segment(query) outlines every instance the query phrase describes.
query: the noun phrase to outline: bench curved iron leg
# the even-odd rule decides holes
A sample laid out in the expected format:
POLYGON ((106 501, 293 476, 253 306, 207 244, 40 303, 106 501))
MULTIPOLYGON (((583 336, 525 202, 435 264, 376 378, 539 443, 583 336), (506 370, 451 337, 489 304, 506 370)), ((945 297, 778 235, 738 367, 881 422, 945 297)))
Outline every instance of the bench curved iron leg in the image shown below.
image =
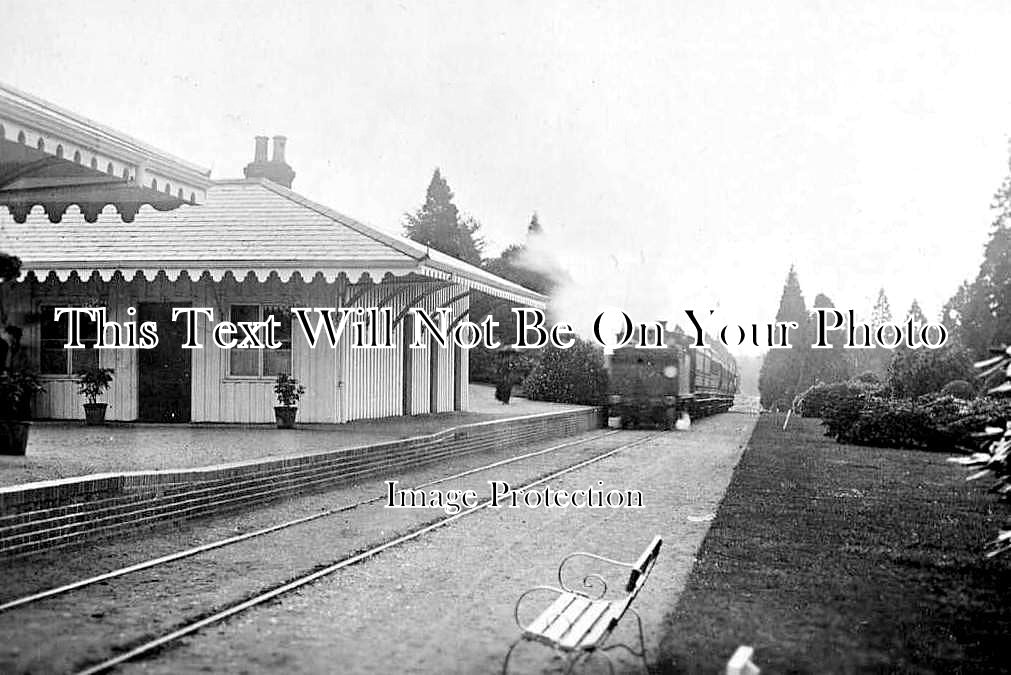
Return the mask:
POLYGON ((648 673, 649 671, 644 640, 644 632, 641 617, 634 609, 629 608, 625 610, 634 615, 637 621, 640 644, 640 650, 638 651, 623 643, 619 643, 603 647, 600 651, 606 654, 608 650, 620 648, 625 650, 634 656, 641 658, 644 672, 648 673))
POLYGON ((639 637, 640 639, 640 654, 643 664, 644 673, 648 673, 649 669, 646 654, 646 650, 644 638, 644 633, 642 620, 640 614, 635 610, 629 607, 627 611, 633 614, 637 621, 639 637))
POLYGON ((611 657, 605 649, 599 649, 594 652, 603 656, 608 666, 609 672, 610 675, 614 675, 616 674, 614 663, 611 657))
POLYGON ((512 643, 508 650, 504 660, 502 671, 502 675, 508 675, 508 667, 511 656, 514 650, 524 639, 521 637, 512 643))

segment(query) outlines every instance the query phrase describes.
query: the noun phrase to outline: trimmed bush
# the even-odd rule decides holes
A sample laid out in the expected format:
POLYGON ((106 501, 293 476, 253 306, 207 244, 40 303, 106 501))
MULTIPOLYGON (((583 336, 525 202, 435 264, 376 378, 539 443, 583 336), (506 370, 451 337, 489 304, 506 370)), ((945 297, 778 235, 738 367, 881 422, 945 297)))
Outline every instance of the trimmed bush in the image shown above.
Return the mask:
POLYGON ((936 424, 933 419, 929 408, 914 406, 911 401, 905 400, 870 398, 864 404, 850 427, 839 434, 837 440, 851 444, 893 448, 926 449, 948 449, 952 446, 954 439, 944 426, 936 424))
POLYGON ((831 398, 831 407, 826 407, 823 422, 827 429, 826 435, 836 438, 837 442, 880 447, 917 449, 948 452, 958 445, 969 442, 969 435, 987 426, 1003 426, 1003 420, 1011 416, 1011 399, 976 399, 969 401, 952 396, 926 395, 915 400, 886 398, 850 389, 831 398))
POLYGON ((482 346, 478 346, 470 350, 468 357, 469 369, 469 378, 471 382, 476 382, 496 384, 496 371, 498 363, 497 350, 488 349, 482 346))
POLYGON ((851 380, 858 382, 869 384, 883 384, 881 377, 873 371, 865 371, 855 376, 851 380))
POLYGON ((874 390, 854 383, 837 383, 832 385, 826 385, 831 388, 824 393, 820 411, 823 422, 827 430, 826 435, 834 437, 841 442, 847 442, 842 440, 842 436, 847 434, 858 418, 866 400, 873 395, 874 390))
POLYGON ((599 405, 604 401, 607 389, 608 378, 603 359, 603 349, 584 340, 578 340, 571 348, 565 349, 549 346, 540 351, 540 359, 523 383, 523 389, 528 399, 563 403, 589 405, 599 405))
POLYGON ((945 385, 941 390, 941 394, 947 396, 953 396, 960 399, 967 400, 975 399, 975 391, 971 384, 965 380, 953 380, 945 385))
POLYGON ((832 410, 840 409, 846 399, 858 399, 870 395, 880 395, 881 387, 879 383, 862 381, 854 379, 847 382, 821 383, 814 385, 802 394, 799 400, 799 412, 805 417, 825 417, 832 410))

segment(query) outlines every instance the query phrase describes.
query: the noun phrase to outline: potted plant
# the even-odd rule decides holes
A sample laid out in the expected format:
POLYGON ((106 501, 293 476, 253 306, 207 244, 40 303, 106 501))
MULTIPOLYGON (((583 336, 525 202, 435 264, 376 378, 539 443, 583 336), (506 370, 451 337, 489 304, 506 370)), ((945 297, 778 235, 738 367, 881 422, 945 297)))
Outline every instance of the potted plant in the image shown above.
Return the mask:
POLYGON ((109 368, 103 368, 96 365, 82 368, 75 373, 79 387, 79 393, 88 400, 84 405, 86 424, 90 426, 101 425, 105 423, 107 403, 100 403, 96 400, 108 389, 112 381, 114 370, 109 368))
POLYGON ((37 393, 43 391, 38 375, 32 369, 25 368, 0 372, 0 455, 25 455, 30 425, 30 411, 31 401, 37 393))
POLYGON ((285 373, 279 373, 275 383, 274 390, 279 405, 275 406, 275 415, 277 428, 284 429, 294 428, 294 424, 298 409, 297 404, 305 389, 296 379, 285 373))

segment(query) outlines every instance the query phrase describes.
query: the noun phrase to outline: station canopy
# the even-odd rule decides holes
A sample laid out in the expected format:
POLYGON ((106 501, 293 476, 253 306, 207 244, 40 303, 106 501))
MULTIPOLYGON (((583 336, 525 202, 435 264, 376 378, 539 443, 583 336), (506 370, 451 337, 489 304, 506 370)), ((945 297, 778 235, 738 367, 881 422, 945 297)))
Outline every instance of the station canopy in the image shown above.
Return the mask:
POLYGON ((204 199, 210 179, 208 171, 155 149, 135 139, 18 90, 0 83, 0 207, 5 207, 16 222, 25 223, 33 207, 42 207, 50 222, 60 222, 69 207, 76 206, 86 222, 95 222, 104 208, 110 205, 124 221, 131 222, 144 204, 161 211, 174 209, 185 203, 197 204, 204 199))
POLYGON ((175 282, 184 272, 193 282, 206 275, 216 282, 229 276, 241 282, 251 275, 262 283, 275 275, 282 281, 345 278, 352 283, 379 283, 387 278, 438 280, 532 307, 544 308, 546 297, 477 267, 402 237, 388 234, 308 199, 265 178, 211 181, 209 172, 124 135, 0 83, 0 250, 20 256, 24 272, 43 282, 52 275, 61 282, 73 276, 85 281, 96 275, 106 282, 118 275, 129 282, 139 275, 150 281, 161 275, 175 282))

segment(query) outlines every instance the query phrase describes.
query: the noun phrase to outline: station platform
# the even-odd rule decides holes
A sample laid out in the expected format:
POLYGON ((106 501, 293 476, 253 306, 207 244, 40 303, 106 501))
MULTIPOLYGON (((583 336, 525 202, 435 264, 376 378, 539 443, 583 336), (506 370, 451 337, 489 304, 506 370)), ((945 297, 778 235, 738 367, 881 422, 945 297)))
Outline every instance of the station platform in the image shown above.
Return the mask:
POLYGON ((81 421, 33 422, 26 455, 18 457, 0 456, 0 488, 110 472, 194 468, 248 460, 260 460, 336 450, 436 433, 458 426, 522 416, 579 409, 575 406, 533 401, 514 396, 507 406, 494 399, 494 387, 472 383, 470 390, 471 411, 356 421, 345 424, 299 424, 296 430, 277 430, 274 425, 250 425, 111 423, 100 427, 87 427, 81 421))
POLYGON ((541 403, 518 399, 505 406, 494 400, 492 388, 474 385, 471 392, 471 412, 394 418, 337 425, 305 425, 293 430, 279 430, 270 425, 244 426, 165 425, 131 424, 89 428, 79 423, 34 423, 25 457, 0 457, 0 557, 30 554, 159 523, 214 515, 285 497, 508 444, 523 444, 568 436, 603 426, 600 408, 541 403))

